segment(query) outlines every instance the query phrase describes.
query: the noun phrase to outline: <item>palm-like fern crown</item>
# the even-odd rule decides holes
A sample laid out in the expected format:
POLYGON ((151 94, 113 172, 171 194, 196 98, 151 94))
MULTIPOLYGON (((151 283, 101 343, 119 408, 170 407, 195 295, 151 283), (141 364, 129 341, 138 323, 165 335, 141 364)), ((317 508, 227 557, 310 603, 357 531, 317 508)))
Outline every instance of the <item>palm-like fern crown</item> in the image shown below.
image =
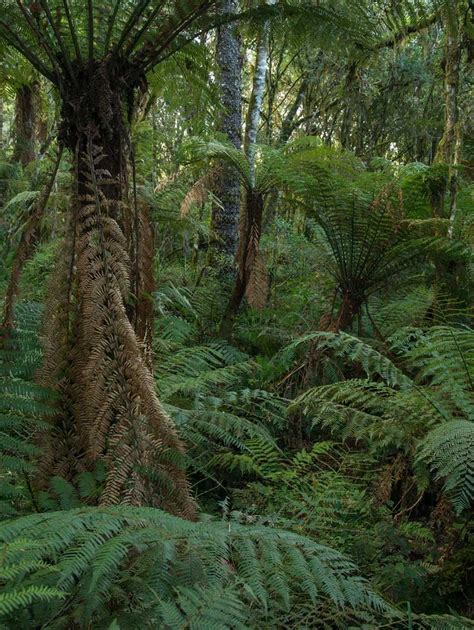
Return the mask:
MULTIPOLYGON (((320 227, 319 240, 327 252, 327 271, 334 277, 337 287, 342 294, 349 293, 357 304, 362 304, 374 293, 385 287, 396 278, 401 280, 430 254, 442 254, 456 259, 468 256, 469 252, 460 242, 434 235, 435 225, 429 221, 413 224, 405 219, 403 204, 403 192, 395 183, 384 187, 363 181, 363 164, 351 154, 323 146, 318 138, 304 137, 278 149, 259 144, 255 148, 256 163, 255 178, 251 179, 249 163, 243 153, 226 141, 194 139, 187 145, 191 156, 208 163, 209 159, 217 162, 224 161, 233 165, 246 189, 262 196, 275 188, 286 193, 294 205, 300 205, 314 215, 320 227)), ((203 194, 212 182, 212 176, 207 175, 200 180, 185 199, 186 212, 191 202, 203 199, 203 194)))
POLYGON ((467 259, 470 255, 469 248, 461 243, 442 236, 446 224, 428 219, 412 221, 407 218, 405 208, 405 197, 417 188, 416 182, 378 180, 372 174, 365 172, 362 163, 351 154, 319 146, 310 138, 303 138, 284 149, 287 156, 285 168, 277 168, 278 177, 315 218, 320 227, 317 237, 327 254, 327 271, 334 277, 338 290, 344 295, 349 295, 357 308, 373 294, 396 282, 406 280, 419 264, 427 261, 434 255, 454 260, 467 259))
POLYGON ((128 79, 134 75, 139 77, 170 53, 170 47, 178 47, 193 37, 197 31, 207 25, 205 14, 215 4, 215 0, 182 0, 174 1, 140 0, 136 2, 116 0, 109 3, 87 2, 48 0, 33 2, 2 0, 1 5, 0 33, 5 40, 27 58, 38 71, 62 89, 77 82, 84 63, 107 58, 112 59, 129 58, 128 79))

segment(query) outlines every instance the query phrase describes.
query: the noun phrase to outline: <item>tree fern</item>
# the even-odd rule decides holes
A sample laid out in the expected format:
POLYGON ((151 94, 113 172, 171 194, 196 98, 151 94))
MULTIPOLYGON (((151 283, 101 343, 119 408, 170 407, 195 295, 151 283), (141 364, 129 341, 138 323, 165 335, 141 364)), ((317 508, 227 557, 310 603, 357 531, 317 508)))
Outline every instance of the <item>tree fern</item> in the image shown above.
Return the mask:
POLYGON ((366 380, 358 379, 343 380, 330 385, 317 386, 306 391, 293 402, 290 408, 302 410, 311 417, 313 425, 324 426, 344 438, 355 438, 376 449, 402 449, 413 458, 417 446, 421 444, 418 459, 430 463, 437 476, 445 479, 445 487, 458 511, 468 507, 473 498, 472 459, 472 330, 438 326, 426 331, 407 330, 394 336, 391 342, 397 362, 405 367, 403 371, 390 360, 362 341, 344 334, 316 333, 295 341, 287 351, 294 351, 302 342, 316 341, 319 350, 334 352, 336 356, 360 365, 366 373, 366 380))

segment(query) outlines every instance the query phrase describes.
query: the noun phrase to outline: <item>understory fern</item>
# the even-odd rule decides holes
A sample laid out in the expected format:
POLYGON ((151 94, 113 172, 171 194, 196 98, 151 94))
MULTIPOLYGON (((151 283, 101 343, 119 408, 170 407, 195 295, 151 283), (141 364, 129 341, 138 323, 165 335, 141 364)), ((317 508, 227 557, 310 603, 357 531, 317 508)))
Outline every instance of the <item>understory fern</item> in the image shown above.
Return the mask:
POLYGON ((277 610, 288 610, 294 597, 302 596, 329 606, 374 610, 374 614, 386 610, 386 605, 357 574, 354 565, 338 552, 294 533, 258 526, 248 526, 230 521, 191 523, 155 509, 119 506, 107 509, 82 507, 74 510, 32 515, 6 522, 0 526, 0 538, 3 548, 0 571, 4 601, 0 603, 0 612, 7 625, 13 618, 22 628, 37 627, 38 623, 47 623, 49 628, 59 628, 72 621, 82 627, 101 627, 115 619, 120 627, 159 627, 170 622, 204 628, 245 627, 251 607, 259 607, 263 618, 277 610), (229 619, 231 609, 238 613, 229 619), (228 601, 229 609, 223 607, 223 601, 228 601))
POLYGON ((35 501, 31 485, 35 470, 35 461, 40 452, 35 439, 39 432, 47 427, 45 420, 55 415, 55 397, 52 392, 36 384, 33 379, 34 373, 38 366, 41 355, 37 337, 37 328, 40 312, 38 305, 32 304, 24 304, 17 309, 17 327, 13 330, 5 331, 0 350, 0 383, 1 387, 0 404, 0 517, 4 518, 22 513, 30 508, 35 501))
POLYGON ((214 477, 214 466, 236 468, 248 474, 248 443, 257 441, 272 450, 276 446, 274 434, 286 425, 286 402, 275 394, 255 386, 255 377, 259 367, 248 355, 223 340, 209 340, 199 329, 209 312, 209 303, 203 304, 201 290, 169 285, 156 294, 155 299, 161 314, 157 321, 155 342, 157 367, 156 372, 157 388, 165 407, 172 417, 188 447, 187 457, 190 468, 205 477, 214 477))
POLYGON ((313 333, 297 340, 285 350, 291 356, 301 344, 314 343, 320 352, 330 354, 334 361, 348 361, 362 371, 361 376, 310 388, 292 403, 290 410, 302 412, 311 418, 312 427, 323 426, 345 440, 351 438, 363 443, 375 453, 401 451, 413 459, 418 448, 418 462, 428 461, 438 477, 445 480, 445 487, 457 512, 468 508, 474 497, 474 467, 472 459, 473 429, 473 393, 472 388, 474 349, 474 335, 471 329, 436 326, 427 330, 409 329, 400 331, 387 340, 391 358, 360 339, 344 333, 313 333))
POLYGON ((445 488, 458 512, 469 508, 474 502, 474 422, 465 420, 454 420, 441 425, 429 433, 422 443, 419 455, 421 459, 427 460, 436 473, 436 478, 446 479, 445 488))

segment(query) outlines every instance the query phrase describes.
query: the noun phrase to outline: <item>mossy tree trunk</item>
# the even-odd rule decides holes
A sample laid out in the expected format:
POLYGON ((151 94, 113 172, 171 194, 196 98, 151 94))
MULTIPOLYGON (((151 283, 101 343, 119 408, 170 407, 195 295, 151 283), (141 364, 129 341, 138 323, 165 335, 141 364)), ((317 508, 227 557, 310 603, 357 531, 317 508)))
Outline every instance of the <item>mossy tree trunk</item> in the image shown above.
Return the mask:
MULTIPOLYGON (((244 152, 248 161, 250 181, 245 194, 245 202, 241 210, 238 251, 237 256, 238 270, 233 289, 221 326, 221 333, 227 336, 231 333, 233 322, 248 289, 252 273, 258 274, 258 270, 255 265, 260 260, 258 256, 262 227, 264 201, 263 196, 256 187, 255 168, 255 149, 262 106, 265 90, 265 82, 268 66, 268 56, 270 29, 269 21, 265 21, 257 40, 257 45, 253 83, 246 118, 244 141, 244 152)), ((275 4, 275 0, 264 0, 267 5, 275 4)))
POLYGON ((462 26, 460 17, 455 9, 445 9, 445 39, 444 76, 445 118, 443 135, 437 147, 434 162, 447 164, 449 169, 447 186, 440 195, 438 202, 433 208, 434 213, 438 215, 442 212, 445 194, 449 192, 449 217, 450 221, 448 230, 452 234, 453 227, 456 215, 457 179, 457 168, 460 164, 462 136, 461 131, 459 105, 459 92, 462 50, 462 26))
POLYGON ((16 91, 15 107, 14 138, 15 136, 13 155, 12 157, 13 161, 21 163, 24 168, 36 158, 36 134, 37 112, 38 84, 34 82, 20 86, 16 91))

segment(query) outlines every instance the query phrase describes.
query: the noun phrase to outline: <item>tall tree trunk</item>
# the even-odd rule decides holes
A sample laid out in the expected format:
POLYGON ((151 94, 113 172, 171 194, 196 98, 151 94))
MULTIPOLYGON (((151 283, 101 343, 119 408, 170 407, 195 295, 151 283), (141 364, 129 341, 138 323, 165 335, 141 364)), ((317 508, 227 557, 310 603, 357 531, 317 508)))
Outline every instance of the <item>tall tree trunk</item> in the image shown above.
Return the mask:
MULTIPOLYGON (((219 125, 219 131, 225 134, 236 148, 241 149, 242 118, 241 109, 241 44, 236 23, 234 22, 220 27, 218 31, 216 54, 217 63, 219 70, 219 89, 224 110, 219 125)), ((224 257, 225 272, 230 272, 233 266, 233 260, 237 250, 240 207, 240 195, 241 189, 239 176, 235 168, 228 164, 223 164, 219 170, 215 184, 215 193, 222 205, 214 205, 212 216, 212 225, 218 239, 215 247, 224 257)), ((222 0, 219 9, 221 15, 231 15, 237 13, 239 8, 239 0, 222 0)))
MULTIPOLYGON (((258 131, 265 88, 265 82, 268 65, 268 56, 270 25, 267 20, 263 25, 262 29, 257 41, 257 46, 255 66, 252 90, 249 103, 246 119, 244 146, 244 151, 249 162, 250 176, 253 186, 255 177, 255 145, 257 138, 258 131)), ((276 0, 266 0, 266 4, 275 4, 276 0)))
POLYGON ((15 141, 12 159, 16 162, 20 162, 22 166, 26 166, 34 160, 36 156, 36 118, 38 83, 24 84, 16 90, 15 107, 15 141))
MULTIPOLYGON (((440 162, 448 165, 449 169, 448 175, 447 192, 449 192, 449 203, 450 207, 449 214, 450 221, 448 231, 452 235, 456 212, 457 182, 457 168, 460 162, 461 144, 461 133, 459 117, 459 89, 462 48, 462 28, 460 18, 457 14, 456 10, 446 9, 445 22, 445 47, 444 70, 445 120, 444 132, 436 151, 435 162, 440 162)), ((438 211, 442 209, 445 191, 442 192, 441 206, 438 211)))
POLYGON ((0 97, 0 152, 3 150, 4 146, 4 104, 2 99, 0 97))
POLYGON ((58 386, 62 393, 63 409, 56 422, 54 435, 45 445, 50 455, 48 473, 62 474, 71 479, 81 470, 93 470, 99 462, 105 462, 108 476, 98 502, 105 505, 119 503, 156 505, 176 514, 192 518, 195 512, 184 473, 179 463, 183 449, 171 420, 162 407, 156 395, 152 372, 144 348, 146 329, 138 316, 136 288, 142 286, 140 260, 141 244, 141 221, 135 204, 129 200, 130 142, 129 134, 130 120, 124 120, 123 113, 132 102, 134 88, 119 79, 124 76, 124 60, 98 61, 86 67, 78 85, 70 86, 68 96, 63 100, 61 140, 74 156, 76 179, 76 192, 69 235, 61 269, 56 276, 46 313, 45 356, 42 379, 49 386, 58 386))
MULTIPOLYGON (((227 336, 231 333, 234 318, 247 291, 249 282, 252 277, 253 265, 262 261, 258 256, 261 234, 263 211, 263 197, 255 188, 255 148, 265 88, 265 82, 268 65, 268 55, 270 24, 266 20, 258 38, 253 83, 246 120, 244 143, 244 151, 249 165, 250 179, 251 184, 246 193, 245 205, 241 212, 238 255, 237 253, 238 271, 233 290, 221 326, 221 333, 227 336)), ((267 4, 274 4, 277 0, 265 0, 267 4)))
POLYGON ((260 263, 259 246, 262 224, 264 202, 261 194, 248 188, 245 199, 245 214, 241 220, 239 246, 237 258, 238 270, 232 294, 223 320, 222 329, 223 334, 228 335, 232 329, 233 319, 249 289, 253 292, 266 290, 265 281, 261 282, 259 277, 266 274, 260 263))

